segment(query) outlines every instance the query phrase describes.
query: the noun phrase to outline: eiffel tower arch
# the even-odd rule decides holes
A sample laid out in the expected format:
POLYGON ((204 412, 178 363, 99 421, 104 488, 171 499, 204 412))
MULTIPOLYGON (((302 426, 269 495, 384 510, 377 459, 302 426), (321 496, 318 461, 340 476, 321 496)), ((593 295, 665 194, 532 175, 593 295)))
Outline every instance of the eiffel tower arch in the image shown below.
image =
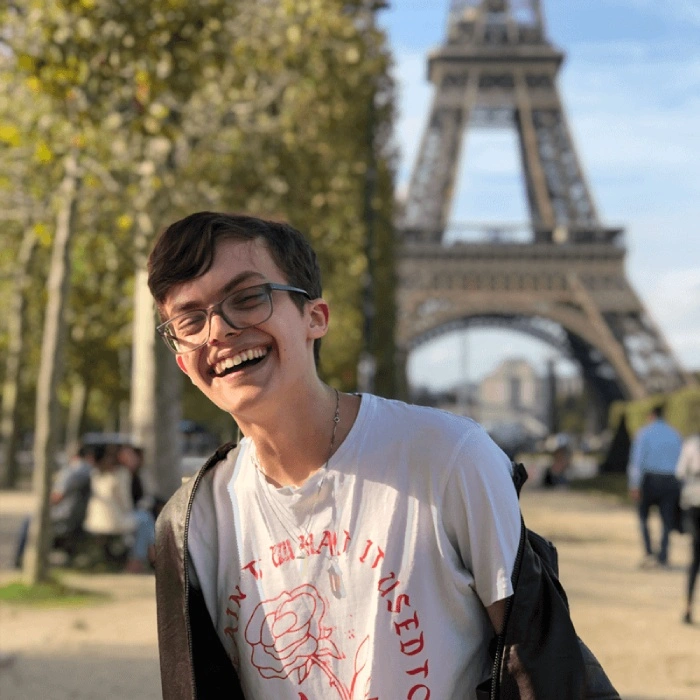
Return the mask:
POLYGON ((427 341, 457 329, 479 326, 494 326, 520 331, 541 339, 576 362, 602 416, 610 402, 619 399, 633 399, 673 390, 690 382, 626 277, 623 230, 602 225, 572 140, 557 85, 557 75, 565 55, 547 40, 540 0, 451 0, 446 41, 428 57, 428 75, 435 93, 398 226, 397 303, 396 343, 404 379, 407 354, 427 341), (518 137, 529 217, 527 240, 515 242, 494 224, 475 242, 449 242, 447 223, 465 130, 482 126, 514 128, 518 137))

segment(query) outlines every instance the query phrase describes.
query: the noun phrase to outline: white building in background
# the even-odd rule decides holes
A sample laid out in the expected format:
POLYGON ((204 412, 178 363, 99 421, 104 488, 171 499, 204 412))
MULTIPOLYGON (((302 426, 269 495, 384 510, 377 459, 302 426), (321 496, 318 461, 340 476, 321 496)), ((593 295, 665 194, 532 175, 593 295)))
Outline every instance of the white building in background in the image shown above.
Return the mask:
MULTIPOLYGON (((580 374, 559 373, 553 359, 543 374, 534 364, 522 358, 511 357, 505 359, 490 373, 477 382, 464 383, 441 395, 433 394, 434 405, 449 411, 474 418, 503 443, 542 438, 549 434, 553 419, 554 400, 560 401, 580 395, 583 390, 583 381, 580 374)), ((415 399, 420 403, 425 402, 425 397, 415 399)))
POLYGON ((547 417, 550 409, 549 404, 548 378, 539 376, 534 366, 524 359, 512 358, 503 360, 494 371, 484 377, 479 386, 478 400, 474 417, 488 429, 493 426, 508 424, 519 424, 530 434, 539 436, 547 434, 547 417))

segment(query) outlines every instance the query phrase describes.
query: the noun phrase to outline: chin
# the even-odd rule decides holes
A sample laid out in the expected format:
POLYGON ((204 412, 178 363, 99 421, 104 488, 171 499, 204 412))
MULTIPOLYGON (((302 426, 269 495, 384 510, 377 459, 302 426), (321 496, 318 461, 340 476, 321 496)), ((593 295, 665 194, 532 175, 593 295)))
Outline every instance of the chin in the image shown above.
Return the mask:
POLYGON ((233 416, 235 420, 236 415, 241 415, 256 404, 259 397, 257 390, 254 394, 244 389, 236 393, 236 396, 223 396, 209 397, 212 402, 221 410, 233 416))

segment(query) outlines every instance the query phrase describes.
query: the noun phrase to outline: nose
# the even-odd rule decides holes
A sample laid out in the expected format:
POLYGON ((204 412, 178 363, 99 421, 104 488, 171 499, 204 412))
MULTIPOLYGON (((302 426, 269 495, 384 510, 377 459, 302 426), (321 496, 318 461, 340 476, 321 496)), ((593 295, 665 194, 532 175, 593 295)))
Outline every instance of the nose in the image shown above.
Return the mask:
POLYGON ((208 343, 213 344, 224 339, 231 334, 237 334, 241 332, 234 328, 228 323, 220 312, 221 311, 215 309, 211 311, 209 319, 209 330, 208 343))

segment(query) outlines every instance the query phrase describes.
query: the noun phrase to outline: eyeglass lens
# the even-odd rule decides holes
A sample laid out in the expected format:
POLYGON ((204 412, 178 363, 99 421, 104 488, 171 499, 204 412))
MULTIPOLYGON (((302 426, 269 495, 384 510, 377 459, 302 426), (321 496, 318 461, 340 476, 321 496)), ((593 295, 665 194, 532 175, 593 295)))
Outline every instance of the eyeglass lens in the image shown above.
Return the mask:
POLYGON ((205 310, 198 310, 183 314, 173 319, 164 326, 165 337, 169 345, 177 352, 187 352, 203 345, 208 341, 210 330, 210 317, 215 313, 219 313, 227 324, 234 328, 240 330, 263 323, 272 315, 271 290, 266 286, 256 286, 235 292, 224 299, 209 312, 205 310))

